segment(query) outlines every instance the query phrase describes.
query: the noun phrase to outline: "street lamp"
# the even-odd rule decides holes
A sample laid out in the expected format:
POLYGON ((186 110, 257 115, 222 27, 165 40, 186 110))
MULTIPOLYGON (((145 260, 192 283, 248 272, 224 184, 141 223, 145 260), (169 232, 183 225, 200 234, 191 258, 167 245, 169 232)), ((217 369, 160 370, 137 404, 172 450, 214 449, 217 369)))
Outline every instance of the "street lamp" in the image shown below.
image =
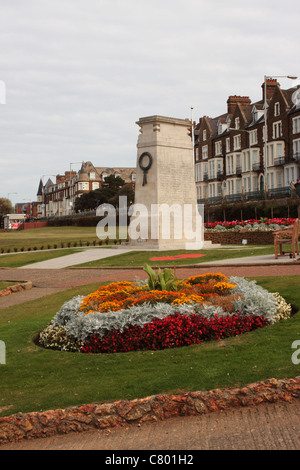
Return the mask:
POLYGON ((267 155, 267 143, 268 139, 267 126, 267 80, 269 80, 275 78, 286 78, 291 79, 293 80, 298 78, 299 77, 293 75, 277 76, 269 76, 265 75, 264 78, 264 180, 266 193, 268 190, 267 169, 268 168, 267 155))

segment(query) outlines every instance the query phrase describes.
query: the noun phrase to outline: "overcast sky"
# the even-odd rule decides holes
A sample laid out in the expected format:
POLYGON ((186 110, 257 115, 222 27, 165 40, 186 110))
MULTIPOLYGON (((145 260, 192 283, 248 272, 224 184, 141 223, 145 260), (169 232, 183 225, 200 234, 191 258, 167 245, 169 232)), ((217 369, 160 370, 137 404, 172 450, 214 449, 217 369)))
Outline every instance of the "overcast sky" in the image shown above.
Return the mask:
MULTIPOLYGON (((265 75, 300 75, 299 58, 300 31, 299 24, 300 0, 254 0, 250 2, 210 0, 50 0, 0 0, 0 79, 6 88, 5 104, 0 104, 0 197, 9 197, 13 203, 35 200, 40 178, 48 179, 49 175, 62 174, 70 168, 79 170, 81 161, 90 161, 96 166, 136 166, 136 146, 139 130, 136 122, 139 118, 156 114, 184 119, 192 117, 190 107, 194 106, 193 119, 198 122, 202 115, 216 116, 226 112, 226 101, 229 95, 249 96, 253 103, 261 98, 261 86, 265 75)), ((293 82, 283 78, 279 80, 283 89, 300 83, 300 79, 293 82)))

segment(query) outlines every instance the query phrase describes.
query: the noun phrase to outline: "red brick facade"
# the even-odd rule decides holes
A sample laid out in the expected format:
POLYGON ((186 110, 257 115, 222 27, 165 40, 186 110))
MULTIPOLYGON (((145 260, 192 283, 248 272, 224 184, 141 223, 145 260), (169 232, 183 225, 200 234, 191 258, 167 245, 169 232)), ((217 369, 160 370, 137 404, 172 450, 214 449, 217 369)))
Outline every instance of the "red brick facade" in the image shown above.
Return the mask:
POLYGON ((300 178, 300 105, 295 100, 295 93, 300 87, 291 88, 283 91, 276 79, 266 79, 262 86, 262 100, 252 103, 248 96, 231 95, 227 101, 227 112, 214 118, 203 116, 195 127, 195 170, 198 201, 209 203, 217 203, 224 200, 228 202, 269 197, 286 197, 294 194, 293 184, 300 178), (265 119, 265 84, 267 101, 267 141, 266 146, 264 137, 265 119))

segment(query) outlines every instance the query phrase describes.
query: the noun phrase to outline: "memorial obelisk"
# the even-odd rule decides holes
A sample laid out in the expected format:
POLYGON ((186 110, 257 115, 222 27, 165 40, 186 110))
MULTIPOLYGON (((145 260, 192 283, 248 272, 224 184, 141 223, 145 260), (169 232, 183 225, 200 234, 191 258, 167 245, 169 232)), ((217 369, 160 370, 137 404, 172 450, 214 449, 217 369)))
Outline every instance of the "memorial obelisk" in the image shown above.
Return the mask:
POLYGON ((129 230, 129 245, 159 250, 190 249, 201 249, 203 245, 203 220, 198 208, 194 172, 193 145, 190 133, 192 121, 156 115, 140 118, 137 124, 140 128, 137 146, 137 156, 135 194, 135 200, 131 216, 129 230))

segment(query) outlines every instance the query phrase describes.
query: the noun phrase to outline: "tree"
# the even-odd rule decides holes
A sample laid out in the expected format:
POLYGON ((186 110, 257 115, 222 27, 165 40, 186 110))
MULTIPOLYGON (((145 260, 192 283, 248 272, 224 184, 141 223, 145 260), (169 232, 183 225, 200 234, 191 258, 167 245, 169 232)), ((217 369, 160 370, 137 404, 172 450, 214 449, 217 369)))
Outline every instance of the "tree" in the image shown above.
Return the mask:
POLYGON ((6 198, 0 198, 0 216, 2 216, 10 213, 14 213, 14 208, 10 200, 6 198))
POLYGON ((106 177, 104 182, 101 188, 94 190, 88 192, 83 194, 75 200, 75 211, 94 210, 100 205, 109 202, 111 198, 118 194, 120 190, 125 184, 124 180, 118 176, 111 175, 106 177))

